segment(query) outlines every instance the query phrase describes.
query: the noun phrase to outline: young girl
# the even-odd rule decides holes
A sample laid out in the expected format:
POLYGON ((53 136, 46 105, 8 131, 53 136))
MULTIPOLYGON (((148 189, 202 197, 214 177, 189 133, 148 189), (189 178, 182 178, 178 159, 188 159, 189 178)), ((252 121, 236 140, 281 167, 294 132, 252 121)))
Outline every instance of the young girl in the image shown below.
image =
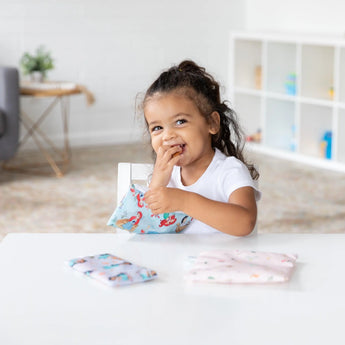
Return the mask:
POLYGON ((250 234, 255 227, 257 216, 256 202, 260 197, 260 193, 256 188, 254 180, 258 178, 258 174, 254 167, 246 163, 242 154, 243 145, 241 132, 234 113, 220 98, 219 85, 211 75, 192 61, 184 61, 162 73, 146 92, 143 103, 144 115, 151 139, 151 144, 156 155, 156 160, 149 188, 145 195, 145 200, 154 214, 181 211, 194 218, 192 222, 186 229, 184 233, 210 233, 219 231, 236 236, 244 236, 250 234))

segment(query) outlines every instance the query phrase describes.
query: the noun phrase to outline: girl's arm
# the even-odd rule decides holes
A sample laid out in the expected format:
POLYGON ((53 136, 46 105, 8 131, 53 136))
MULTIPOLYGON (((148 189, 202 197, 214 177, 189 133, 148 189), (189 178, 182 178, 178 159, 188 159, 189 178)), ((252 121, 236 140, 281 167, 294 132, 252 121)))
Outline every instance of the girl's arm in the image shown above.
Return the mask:
POLYGON ((145 195, 145 200, 154 214, 169 212, 181 211, 198 220, 222 232, 237 236, 244 236, 250 234, 254 227, 256 222, 257 212, 254 190, 252 187, 243 187, 236 190, 230 195, 228 202, 221 202, 208 199, 196 193, 181 190, 174 188, 160 187, 148 191, 145 195))

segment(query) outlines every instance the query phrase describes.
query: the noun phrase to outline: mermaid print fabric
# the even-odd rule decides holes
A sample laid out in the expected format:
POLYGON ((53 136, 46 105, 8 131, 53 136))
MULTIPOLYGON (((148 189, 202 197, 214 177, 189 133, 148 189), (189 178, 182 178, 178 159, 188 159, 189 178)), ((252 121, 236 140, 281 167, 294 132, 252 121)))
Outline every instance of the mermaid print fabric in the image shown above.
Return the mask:
POLYGON ((198 257, 190 258, 192 261, 192 267, 188 272, 185 277, 188 282, 196 282, 219 283, 227 284, 238 283, 274 283, 285 282, 289 280, 294 269, 297 258, 297 254, 284 254, 265 252, 242 250, 225 251, 219 250, 215 250, 201 253, 198 257))
POLYGON ((66 263, 72 268, 111 287, 125 285, 147 281, 157 277, 157 273, 154 271, 131 263, 123 259, 108 253, 91 256, 87 256, 70 260, 66 263))
POLYGON ((191 222, 192 218, 181 212, 177 212, 154 215, 148 207, 145 201, 144 202, 145 187, 136 185, 132 185, 118 207, 114 211, 107 224, 108 225, 135 233, 144 234, 174 233, 178 233, 184 230, 191 222))

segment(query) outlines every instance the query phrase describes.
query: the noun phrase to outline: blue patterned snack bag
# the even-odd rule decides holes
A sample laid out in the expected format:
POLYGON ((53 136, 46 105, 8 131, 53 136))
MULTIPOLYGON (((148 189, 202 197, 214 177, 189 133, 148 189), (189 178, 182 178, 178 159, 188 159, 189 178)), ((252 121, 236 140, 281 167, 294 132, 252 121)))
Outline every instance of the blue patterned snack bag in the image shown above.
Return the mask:
POLYGON ((148 207, 145 201, 144 202, 145 187, 132 184, 127 193, 108 221, 107 225, 108 225, 135 233, 144 234, 175 233, 179 233, 189 225, 193 218, 181 212, 166 213, 154 215, 148 207))
POLYGON ((92 256, 87 256, 69 260, 67 263, 70 267, 77 271, 97 280, 111 287, 116 286, 127 285, 135 283, 142 282, 153 279, 157 277, 157 273, 154 271, 141 266, 139 266, 111 254, 106 253, 92 256))

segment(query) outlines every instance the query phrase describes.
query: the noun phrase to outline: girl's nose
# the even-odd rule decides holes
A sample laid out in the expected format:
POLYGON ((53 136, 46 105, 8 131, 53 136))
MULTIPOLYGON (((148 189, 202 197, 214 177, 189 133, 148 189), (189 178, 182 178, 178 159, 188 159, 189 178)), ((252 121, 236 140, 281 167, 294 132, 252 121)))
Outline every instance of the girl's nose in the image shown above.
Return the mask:
POLYGON ((173 129, 167 128, 164 131, 163 136, 163 140, 164 142, 168 142, 172 140, 176 137, 175 131, 173 129))

